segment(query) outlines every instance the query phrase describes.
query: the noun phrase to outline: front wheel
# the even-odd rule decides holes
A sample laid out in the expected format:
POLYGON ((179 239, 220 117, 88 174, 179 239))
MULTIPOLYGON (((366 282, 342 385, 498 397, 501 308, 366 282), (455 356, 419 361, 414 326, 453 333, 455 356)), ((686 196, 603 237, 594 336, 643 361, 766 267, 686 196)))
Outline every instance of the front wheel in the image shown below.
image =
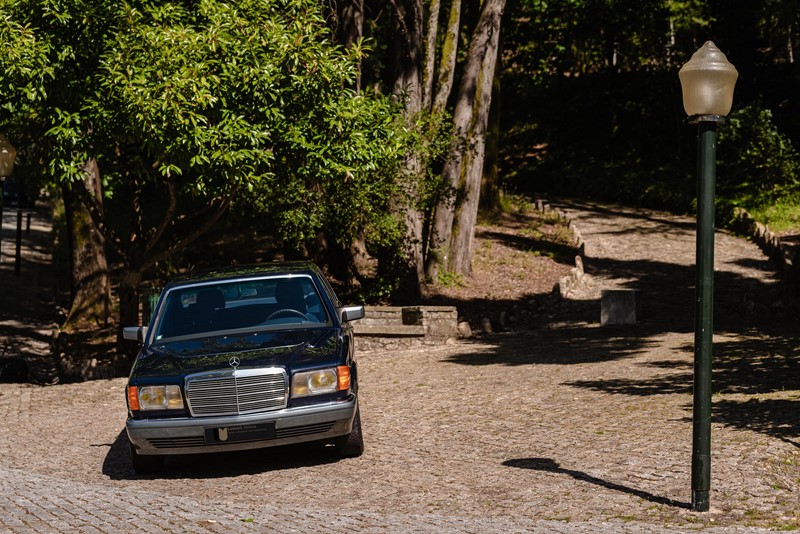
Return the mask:
POLYGON ((133 469, 138 474, 151 474, 159 472, 163 466, 163 459, 161 456, 153 455, 138 455, 133 444, 129 442, 130 448, 130 456, 133 469))
POLYGON ((349 458, 358 457, 363 454, 364 448, 360 417, 360 410, 357 408, 351 432, 347 435, 336 438, 334 442, 336 453, 343 458, 349 458))

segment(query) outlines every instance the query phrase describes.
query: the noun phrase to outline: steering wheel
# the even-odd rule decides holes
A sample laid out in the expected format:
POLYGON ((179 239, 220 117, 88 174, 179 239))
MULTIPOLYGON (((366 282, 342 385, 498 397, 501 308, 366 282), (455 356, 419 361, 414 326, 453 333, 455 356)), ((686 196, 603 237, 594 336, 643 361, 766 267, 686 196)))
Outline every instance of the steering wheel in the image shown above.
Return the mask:
POLYGON ((283 309, 280 309, 272 313, 268 316, 266 320, 268 321, 272 319, 281 314, 290 314, 302 317, 304 319, 310 321, 312 320, 308 315, 298 310, 287 308, 283 309))

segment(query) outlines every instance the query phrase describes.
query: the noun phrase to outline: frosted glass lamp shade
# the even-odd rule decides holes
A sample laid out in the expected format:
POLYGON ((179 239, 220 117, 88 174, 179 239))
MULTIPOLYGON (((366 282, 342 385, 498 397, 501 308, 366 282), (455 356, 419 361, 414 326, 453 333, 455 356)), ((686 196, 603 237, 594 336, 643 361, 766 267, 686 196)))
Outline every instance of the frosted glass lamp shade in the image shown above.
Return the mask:
POLYGON ((688 116, 705 115, 727 116, 731 109, 735 83, 738 77, 738 72, 721 51, 716 47, 712 41, 707 41, 678 72, 682 88, 684 108, 688 116))

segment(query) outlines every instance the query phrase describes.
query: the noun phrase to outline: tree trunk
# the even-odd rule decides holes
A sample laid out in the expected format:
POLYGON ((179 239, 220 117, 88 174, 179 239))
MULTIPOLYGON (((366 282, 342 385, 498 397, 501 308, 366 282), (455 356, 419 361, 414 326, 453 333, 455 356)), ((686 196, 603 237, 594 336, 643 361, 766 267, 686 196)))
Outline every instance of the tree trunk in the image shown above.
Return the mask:
POLYGON ((462 4, 461 0, 452 0, 446 32, 442 43, 441 54, 437 75, 435 93, 431 109, 434 114, 442 112, 445 108, 451 92, 454 78, 457 57, 459 30, 461 19, 461 10, 462 4))
MULTIPOLYGON (((437 283, 440 267, 447 269, 448 258, 447 251, 454 207, 455 182, 451 179, 446 182, 447 186, 435 208, 426 246, 425 267, 426 278, 437 283)), ((457 58, 458 39, 460 27, 462 0, 452 0, 448 19, 448 23, 441 50, 441 56, 437 73, 436 88, 431 109, 432 114, 442 113, 445 109, 451 93, 457 58)), ((452 174, 452 170, 448 168, 448 164, 455 165, 451 155, 446 161, 443 175, 447 180, 448 174, 452 174)), ((451 147, 451 154, 456 155, 461 154, 461 149, 457 147, 451 147)), ((454 131, 454 143, 458 140, 460 135, 459 131, 454 131)), ((457 109, 456 113, 463 113, 462 109, 457 109)), ((456 123, 455 130, 459 129, 456 123)))
POLYGON ((501 191, 498 168, 500 127, 500 78, 498 74, 501 59, 498 54, 492 91, 492 97, 488 120, 488 128, 486 138, 486 150, 480 196, 479 208, 486 213, 497 213, 501 211, 501 191))
MULTIPOLYGON (((88 213, 82 209, 78 193, 63 189, 66 218, 69 236, 71 271, 71 305, 65 324, 66 331, 80 329, 82 324, 91 323, 107 326, 110 315, 111 289, 109 271, 105 251, 105 238, 94 226, 88 213)), ((88 194, 99 201, 103 198, 97 161, 93 159, 85 166, 86 174, 83 184, 88 194)))
POLYGON ((122 274, 120 279, 118 288, 120 325, 123 327, 138 326, 140 318, 140 284, 142 280, 142 275, 138 270, 127 265, 125 270, 122 274))
POLYGON ((477 212, 484 156, 486 128, 499 41, 500 23, 505 0, 485 0, 481 14, 469 47, 453 116, 454 127, 453 138, 443 169, 444 182, 455 192, 455 199, 444 199, 436 208, 431 236, 426 273, 433 280, 437 279, 440 266, 459 274, 471 274, 472 239, 477 212))
POLYGON ((360 289, 361 285, 361 281, 367 279, 371 273, 370 257, 366 247, 366 239, 363 233, 349 245, 349 256, 351 261, 349 283, 352 289, 360 289))
POLYGON ((472 118, 468 132, 468 148, 459 185, 461 201, 456 207, 455 220, 450 246, 450 269, 457 274, 472 275, 472 265, 474 229, 477 218, 481 181, 483 172, 487 124, 492 98, 492 89, 497 61, 500 27, 505 0, 486 0, 468 52, 467 67, 477 68, 477 72, 465 69, 464 78, 474 79, 475 87, 472 118))
MULTIPOLYGON (((392 4, 396 7, 395 17, 397 40, 397 51, 395 65, 395 78, 393 93, 405 100, 405 114, 407 121, 412 122, 422 109, 423 99, 422 91, 423 75, 423 4, 421 0, 400 0, 392 4)), ((406 181, 401 187, 401 191, 392 199, 390 209, 403 222, 405 235, 403 247, 396 261, 401 279, 400 293, 413 298, 424 292, 425 282, 423 265, 422 242, 423 215, 415 204, 418 198, 418 183, 421 172, 421 165, 418 157, 412 154, 405 159, 406 181)))
MULTIPOLYGON (((433 100, 434 79, 435 77, 434 73, 436 57, 435 53, 438 30, 438 21, 441 3, 441 0, 429 0, 429 8, 424 15, 425 39, 424 67, 422 75, 423 84, 422 87, 422 108, 427 110, 431 108, 431 104, 433 100)), ((455 0, 457 3, 461 0, 455 0)))
MULTIPOLYGON (((337 5, 337 41, 346 49, 361 40, 363 36, 364 8, 364 0, 342 0, 337 5)), ((356 93, 360 92, 361 80, 361 66, 359 59, 358 74, 355 87, 356 93)))

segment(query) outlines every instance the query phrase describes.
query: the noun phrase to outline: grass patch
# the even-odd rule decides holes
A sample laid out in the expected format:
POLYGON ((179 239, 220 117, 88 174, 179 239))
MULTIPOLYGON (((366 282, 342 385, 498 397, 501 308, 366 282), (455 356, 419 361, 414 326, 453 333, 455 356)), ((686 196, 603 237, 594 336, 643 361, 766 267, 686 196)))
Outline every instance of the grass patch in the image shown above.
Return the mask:
POLYGON ((757 220, 769 226, 771 230, 778 233, 788 231, 800 230, 800 195, 787 197, 776 200, 774 203, 761 205, 748 209, 751 215, 757 220))
POLYGON ((447 287, 464 287, 465 285, 464 280, 462 275, 442 269, 439 270, 438 277, 438 282, 440 286, 447 287))

